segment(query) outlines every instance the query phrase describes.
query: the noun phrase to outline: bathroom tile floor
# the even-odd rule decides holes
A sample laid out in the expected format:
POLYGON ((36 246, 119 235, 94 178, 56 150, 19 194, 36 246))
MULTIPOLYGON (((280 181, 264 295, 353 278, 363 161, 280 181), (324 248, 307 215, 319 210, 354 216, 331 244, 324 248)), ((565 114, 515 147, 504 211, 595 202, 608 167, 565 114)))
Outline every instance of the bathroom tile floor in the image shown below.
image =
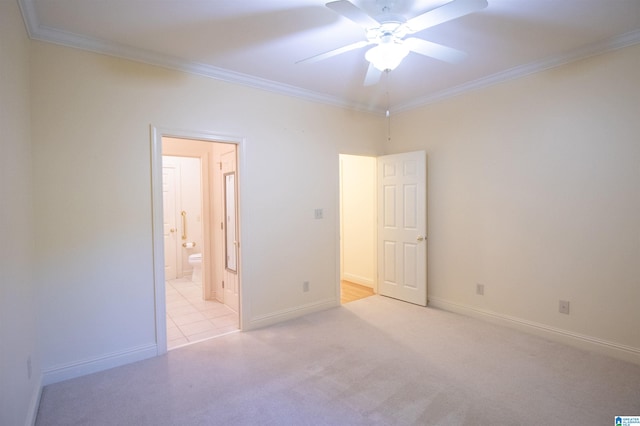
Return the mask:
POLYGON ((167 341, 168 350, 181 346, 238 330, 239 326, 238 314, 223 304, 216 301, 202 300, 202 288, 200 284, 194 283, 188 278, 181 278, 173 280, 166 281, 167 341))

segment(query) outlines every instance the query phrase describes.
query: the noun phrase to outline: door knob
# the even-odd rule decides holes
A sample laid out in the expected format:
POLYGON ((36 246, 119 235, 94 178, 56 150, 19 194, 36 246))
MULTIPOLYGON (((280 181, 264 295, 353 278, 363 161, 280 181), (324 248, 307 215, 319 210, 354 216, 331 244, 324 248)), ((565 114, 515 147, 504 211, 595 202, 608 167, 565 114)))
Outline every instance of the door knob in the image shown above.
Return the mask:
POLYGON ((417 238, 417 241, 420 242, 424 240, 424 237, 421 235, 420 234, 417 238))
POLYGON ((176 229, 175 228, 171 228, 170 231, 171 233, 175 233, 176 231, 176 229))

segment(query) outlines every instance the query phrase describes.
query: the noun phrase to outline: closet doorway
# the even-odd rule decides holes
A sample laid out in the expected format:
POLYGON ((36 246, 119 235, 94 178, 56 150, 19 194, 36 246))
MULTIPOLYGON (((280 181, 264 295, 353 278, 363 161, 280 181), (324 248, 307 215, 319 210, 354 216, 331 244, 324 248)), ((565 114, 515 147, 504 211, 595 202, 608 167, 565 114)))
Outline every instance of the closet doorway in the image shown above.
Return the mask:
POLYGON ((345 293, 345 282, 352 283, 352 294, 341 298, 345 302, 374 292, 379 294, 423 306, 427 305, 427 223, 426 198, 427 194, 426 151, 415 151, 375 157, 340 155, 340 216, 341 292, 345 293))
POLYGON ((340 299, 342 304, 361 299, 377 293, 376 214, 376 157, 339 154, 340 208, 340 299))

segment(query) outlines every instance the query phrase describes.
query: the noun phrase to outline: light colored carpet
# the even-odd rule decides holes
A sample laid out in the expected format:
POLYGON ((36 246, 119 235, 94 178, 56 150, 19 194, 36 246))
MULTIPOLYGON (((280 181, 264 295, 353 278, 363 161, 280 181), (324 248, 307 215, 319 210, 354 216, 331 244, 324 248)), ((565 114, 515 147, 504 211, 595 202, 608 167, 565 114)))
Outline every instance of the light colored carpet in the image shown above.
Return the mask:
POLYGON ((233 334, 171 351, 167 355, 49 386, 44 389, 36 425, 474 425, 611 425, 615 415, 640 415, 640 366, 562 345, 502 327, 439 310, 419 307, 379 296, 373 296, 343 306, 256 331, 233 334))

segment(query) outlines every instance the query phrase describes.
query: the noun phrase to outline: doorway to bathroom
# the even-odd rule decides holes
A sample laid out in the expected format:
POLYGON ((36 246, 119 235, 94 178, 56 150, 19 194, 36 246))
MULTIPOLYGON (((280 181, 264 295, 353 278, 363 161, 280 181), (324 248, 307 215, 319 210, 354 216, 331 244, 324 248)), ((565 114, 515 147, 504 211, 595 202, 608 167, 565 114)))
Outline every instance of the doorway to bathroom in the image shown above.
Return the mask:
POLYGON ((237 144, 164 136, 160 139, 162 143, 162 231, 163 235, 167 349, 172 349, 239 330, 240 326, 239 280, 237 194, 237 144))

